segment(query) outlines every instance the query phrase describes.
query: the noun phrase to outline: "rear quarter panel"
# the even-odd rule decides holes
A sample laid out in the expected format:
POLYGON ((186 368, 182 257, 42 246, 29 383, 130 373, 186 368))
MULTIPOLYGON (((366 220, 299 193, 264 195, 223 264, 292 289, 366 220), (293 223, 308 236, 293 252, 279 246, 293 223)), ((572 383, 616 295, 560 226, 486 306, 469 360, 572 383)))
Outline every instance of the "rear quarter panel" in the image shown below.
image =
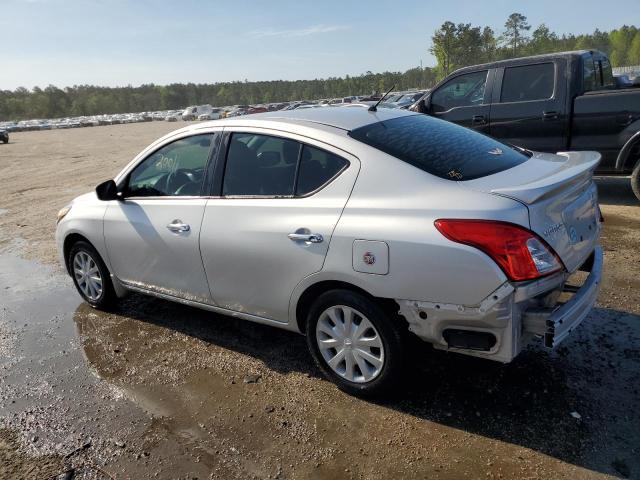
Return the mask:
POLYGON ((307 278, 297 290, 297 295, 309 285, 321 280, 338 280, 352 283, 378 297, 473 305, 477 304, 506 281, 505 275, 491 259, 477 249, 452 242, 437 231, 433 222, 440 218, 474 218, 502 220, 528 226, 527 208, 513 200, 463 189, 456 182, 437 178, 401 161, 363 144, 358 152, 353 152, 361 159, 361 170, 350 198, 334 232, 323 270, 317 274, 307 278), (354 240, 385 241, 389 247, 389 272, 385 275, 357 272, 353 269, 352 254, 354 240))

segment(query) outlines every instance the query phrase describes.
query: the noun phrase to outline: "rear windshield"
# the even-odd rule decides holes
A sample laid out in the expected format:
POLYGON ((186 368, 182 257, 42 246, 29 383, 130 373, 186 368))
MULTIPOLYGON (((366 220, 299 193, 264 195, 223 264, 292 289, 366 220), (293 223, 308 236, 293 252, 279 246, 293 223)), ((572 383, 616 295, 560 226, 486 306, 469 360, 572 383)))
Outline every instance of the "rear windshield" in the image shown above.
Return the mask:
POLYGON ((349 132, 351 137, 404 161, 424 171, 444 179, 461 181, 476 179, 506 170, 527 161, 530 156, 525 150, 519 151, 479 133, 448 122, 424 115, 405 116, 364 126, 349 132))

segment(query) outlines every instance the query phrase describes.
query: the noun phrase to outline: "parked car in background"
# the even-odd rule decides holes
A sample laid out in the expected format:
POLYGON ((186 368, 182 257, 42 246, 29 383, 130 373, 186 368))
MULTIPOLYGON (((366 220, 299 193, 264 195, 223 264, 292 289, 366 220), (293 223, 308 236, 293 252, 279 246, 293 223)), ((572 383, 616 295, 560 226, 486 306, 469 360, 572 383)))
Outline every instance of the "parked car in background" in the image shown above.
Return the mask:
POLYGON ((231 110, 227 112, 225 118, 228 117, 232 117, 241 116, 246 114, 250 107, 247 105, 235 105, 231 110))
POLYGON ((251 114, 262 113, 269 111, 268 110, 265 106, 261 105, 254 105, 256 106, 252 106, 247 110, 247 114, 251 114))
POLYGON ((1 141, 5 144, 7 144, 9 141, 9 133, 6 129, 2 128, 4 129, 0 129, 0 141, 1 141))
POLYGON ((603 52, 582 50, 506 60, 460 69, 445 78, 412 109, 474 129, 511 144, 533 150, 546 152, 596 150, 602 154, 602 160, 595 173, 599 175, 630 175, 634 193, 640 201, 640 88, 617 88, 609 60, 603 52))
POLYGON ((592 173, 601 158, 597 152, 534 153, 507 145, 454 124, 404 110, 353 108, 319 108, 262 114, 189 126, 159 139, 134 158, 118 176, 75 200, 59 212, 56 238, 61 259, 83 299, 95 308, 105 308, 129 291, 140 292, 240 318, 307 334, 308 348, 325 376, 350 393, 375 394, 391 388, 404 372, 408 335, 414 335, 440 349, 505 362, 513 360, 534 335, 542 337, 547 347, 555 347, 587 316, 597 297, 602 267, 602 251, 598 244, 600 216, 592 173), (580 269, 589 273, 584 280, 568 278, 580 269))
POLYGON ((198 120, 202 121, 211 120, 215 120, 221 118, 222 109, 218 108, 212 108, 210 112, 206 113, 204 113, 198 116, 198 120))
POLYGON ((192 106, 188 107, 183 111, 182 116, 182 120, 189 121, 196 120, 199 116, 203 114, 210 113, 213 107, 207 104, 208 105, 192 106))

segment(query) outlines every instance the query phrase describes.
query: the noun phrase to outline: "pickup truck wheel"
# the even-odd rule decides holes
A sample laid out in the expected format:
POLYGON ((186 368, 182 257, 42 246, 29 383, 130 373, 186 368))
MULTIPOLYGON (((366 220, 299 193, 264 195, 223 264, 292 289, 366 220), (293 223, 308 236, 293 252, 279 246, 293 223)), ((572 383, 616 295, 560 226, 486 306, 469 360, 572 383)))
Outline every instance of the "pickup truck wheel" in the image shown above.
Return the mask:
POLYGON ((403 359, 403 337, 401 327, 395 324, 374 301, 361 294, 347 290, 332 290, 321 295, 311 307, 307 319, 307 343, 312 356, 326 377, 347 393, 363 396, 379 395, 390 390, 401 378, 403 359))
POLYGON ((89 305, 96 309, 105 310, 109 309, 116 301, 116 297, 109 271, 96 250, 89 243, 82 241, 78 241, 71 248, 67 258, 68 268, 73 280, 75 286, 82 297, 89 305))
POLYGON ((640 160, 639 160, 636 165, 632 173, 631 179, 631 183, 632 189, 635 195, 640 202, 640 160))

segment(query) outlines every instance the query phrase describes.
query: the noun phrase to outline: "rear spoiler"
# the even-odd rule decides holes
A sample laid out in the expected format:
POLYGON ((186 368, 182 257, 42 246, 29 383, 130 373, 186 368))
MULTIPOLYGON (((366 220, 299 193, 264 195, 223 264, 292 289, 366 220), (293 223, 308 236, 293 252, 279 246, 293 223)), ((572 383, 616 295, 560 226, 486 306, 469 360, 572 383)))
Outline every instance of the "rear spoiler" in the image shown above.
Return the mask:
POLYGON ((587 151, 581 152, 559 152, 556 154, 567 158, 567 163, 566 168, 549 177, 530 183, 523 185, 518 185, 490 190, 492 193, 509 197, 516 197, 520 200, 530 204, 556 194, 558 190, 566 189, 568 185, 576 185, 584 182, 591 178, 595 169, 601 160, 601 154, 597 152, 587 151))

